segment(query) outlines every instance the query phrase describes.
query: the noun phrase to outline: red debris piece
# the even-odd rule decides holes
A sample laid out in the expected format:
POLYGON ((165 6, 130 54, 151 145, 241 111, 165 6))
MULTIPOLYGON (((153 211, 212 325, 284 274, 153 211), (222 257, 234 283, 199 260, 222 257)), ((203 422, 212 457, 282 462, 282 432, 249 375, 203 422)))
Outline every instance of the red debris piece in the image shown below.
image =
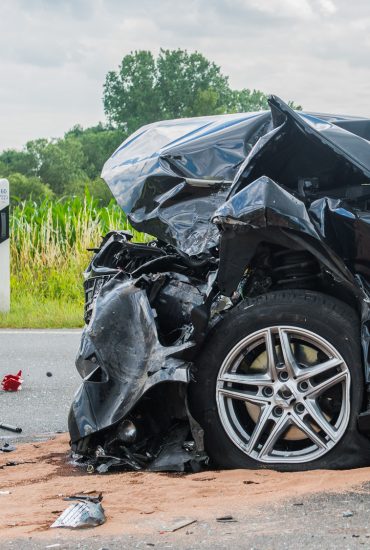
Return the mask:
POLYGON ((1 386, 4 391, 19 391, 23 382, 22 376, 22 372, 21 370, 15 375, 9 374, 5 376, 4 377, 1 383, 1 386))

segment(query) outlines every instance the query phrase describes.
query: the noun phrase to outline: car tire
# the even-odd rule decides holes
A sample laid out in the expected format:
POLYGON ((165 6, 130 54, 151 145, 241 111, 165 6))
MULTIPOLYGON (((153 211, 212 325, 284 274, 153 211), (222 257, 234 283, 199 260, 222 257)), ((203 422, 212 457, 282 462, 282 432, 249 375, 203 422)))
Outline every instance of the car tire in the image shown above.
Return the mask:
POLYGON ((192 414, 204 429, 206 450, 214 467, 226 469, 241 468, 272 468, 284 471, 292 471, 316 469, 341 469, 365 466, 370 464, 369 440, 357 431, 357 417, 364 407, 365 387, 361 355, 359 317, 351 307, 335 298, 316 292, 300 290, 288 290, 270 293, 246 300, 225 314, 209 335, 194 368, 194 380, 189 387, 189 403, 192 414), (281 369, 289 376, 289 381, 283 382, 281 369), (270 365, 273 383, 264 381, 270 376, 270 365), (308 388, 302 398, 306 384, 308 388), (307 383, 302 385, 304 376, 307 383), (256 405, 257 398, 262 400, 256 405))

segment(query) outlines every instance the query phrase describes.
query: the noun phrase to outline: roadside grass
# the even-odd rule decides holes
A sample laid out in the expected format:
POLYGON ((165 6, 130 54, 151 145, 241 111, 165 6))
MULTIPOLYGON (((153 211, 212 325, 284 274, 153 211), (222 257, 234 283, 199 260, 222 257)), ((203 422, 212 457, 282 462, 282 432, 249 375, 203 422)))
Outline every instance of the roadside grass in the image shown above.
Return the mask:
POLYGON ((83 326, 83 271, 87 266, 92 253, 85 249, 99 245, 102 236, 112 229, 130 229, 134 234, 135 241, 145 241, 145 235, 133 231, 120 207, 113 200, 107 207, 100 207, 99 202, 88 194, 83 198, 67 198, 56 201, 46 199, 40 204, 28 201, 19 204, 12 208, 10 225, 11 241, 11 311, 5 314, 0 312, 0 328, 67 328, 83 326))
POLYGON ((0 328, 24 328, 28 329, 49 328, 75 328, 83 326, 83 307, 81 303, 75 302, 65 302, 61 300, 54 300, 50 299, 43 302, 38 301, 36 297, 29 295, 12 300, 11 312, 0 314, 0 328))

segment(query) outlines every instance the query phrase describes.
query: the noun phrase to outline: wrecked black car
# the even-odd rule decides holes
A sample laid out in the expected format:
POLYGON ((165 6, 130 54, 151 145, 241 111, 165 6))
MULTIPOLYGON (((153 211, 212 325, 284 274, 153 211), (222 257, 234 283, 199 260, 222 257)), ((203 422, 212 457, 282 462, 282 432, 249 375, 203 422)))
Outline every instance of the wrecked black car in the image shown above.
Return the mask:
POLYGON ((76 363, 83 380, 70 411, 69 422, 72 450, 99 464, 102 472, 113 466, 135 469, 176 470, 196 468, 203 460, 218 468, 276 468, 284 470, 356 467, 370 463, 370 404, 368 391, 370 379, 370 119, 296 112, 274 95, 269 101, 271 111, 168 121, 145 126, 126 140, 105 164, 102 175, 134 228, 152 237, 137 244, 127 231, 113 231, 104 237, 86 272, 85 326, 76 363))

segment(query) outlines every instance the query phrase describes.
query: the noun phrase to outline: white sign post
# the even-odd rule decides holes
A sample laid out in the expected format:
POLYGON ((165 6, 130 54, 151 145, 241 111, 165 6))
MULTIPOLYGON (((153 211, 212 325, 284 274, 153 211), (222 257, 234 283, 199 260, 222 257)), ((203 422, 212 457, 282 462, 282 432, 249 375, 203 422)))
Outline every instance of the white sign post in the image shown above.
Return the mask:
POLYGON ((8 312, 10 308, 10 256, 9 233, 9 182, 5 179, 0 179, 0 312, 8 312))

